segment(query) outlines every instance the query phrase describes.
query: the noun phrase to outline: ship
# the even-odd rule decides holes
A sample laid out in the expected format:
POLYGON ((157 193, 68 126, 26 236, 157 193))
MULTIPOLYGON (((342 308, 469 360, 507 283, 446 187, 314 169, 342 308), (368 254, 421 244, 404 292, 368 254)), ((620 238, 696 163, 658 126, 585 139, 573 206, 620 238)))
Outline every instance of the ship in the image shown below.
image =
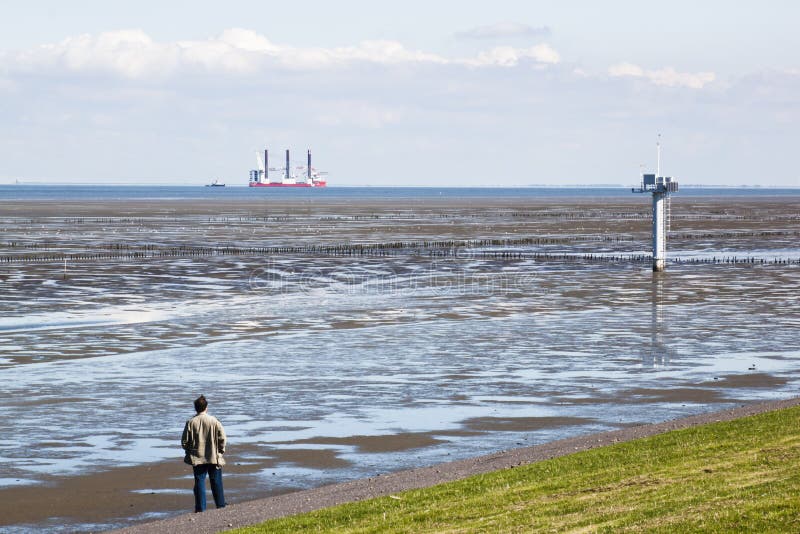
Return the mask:
POLYGON ((295 167, 296 174, 292 174, 292 170, 290 162, 290 151, 286 149, 286 163, 284 168, 269 168, 269 151, 265 148, 263 162, 260 154, 256 152, 257 168, 250 171, 249 187, 327 187, 326 172, 320 172, 311 165, 311 149, 307 153, 307 165, 295 167), (280 174, 270 175, 270 171, 280 174))
POLYGON ((219 183, 218 179, 214 179, 210 184, 206 184, 206 187, 225 187, 225 184, 223 183, 219 183))

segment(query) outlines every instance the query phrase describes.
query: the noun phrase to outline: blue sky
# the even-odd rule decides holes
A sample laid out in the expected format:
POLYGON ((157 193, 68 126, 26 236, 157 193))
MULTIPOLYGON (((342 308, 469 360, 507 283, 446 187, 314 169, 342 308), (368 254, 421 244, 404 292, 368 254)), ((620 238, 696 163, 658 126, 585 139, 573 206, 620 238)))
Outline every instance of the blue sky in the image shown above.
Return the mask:
POLYGON ((316 166, 329 171, 331 185, 493 185, 635 183, 640 165, 654 166, 654 138, 659 131, 664 141, 664 170, 686 183, 800 186, 800 173, 791 159, 800 138, 800 34, 792 26, 800 17, 800 5, 792 2, 421 2, 385 3, 349 1, 328 2, 92 1, 4 3, 0 37, 0 180, 199 184, 218 178, 229 184, 245 184, 257 150, 267 145, 276 152, 292 147, 299 163, 307 147, 313 148, 316 166))

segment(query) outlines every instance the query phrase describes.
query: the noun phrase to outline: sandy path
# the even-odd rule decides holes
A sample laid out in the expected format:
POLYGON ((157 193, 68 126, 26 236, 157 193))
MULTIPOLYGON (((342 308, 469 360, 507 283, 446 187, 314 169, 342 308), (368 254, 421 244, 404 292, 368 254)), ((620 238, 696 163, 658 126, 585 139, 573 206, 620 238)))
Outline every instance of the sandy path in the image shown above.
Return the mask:
POLYGON ((231 505, 222 510, 211 510, 203 514, 187 514, 166 520, 139 525, 115 531, 128 534, 209 533, 255 524, 270 519, 297 514, 345 503, 393 494, 406 490, 426 487, 475 475, 526 464, 612 444, 719 421, 727 421, 764 412, 800 405, 800 396, 792 399, 747 405, 720 412, 714 412, 653 424, 631 427, 619 430, 566 439, 531 447, 514 449, 469 459, 317 488, 279 496, 231 505))

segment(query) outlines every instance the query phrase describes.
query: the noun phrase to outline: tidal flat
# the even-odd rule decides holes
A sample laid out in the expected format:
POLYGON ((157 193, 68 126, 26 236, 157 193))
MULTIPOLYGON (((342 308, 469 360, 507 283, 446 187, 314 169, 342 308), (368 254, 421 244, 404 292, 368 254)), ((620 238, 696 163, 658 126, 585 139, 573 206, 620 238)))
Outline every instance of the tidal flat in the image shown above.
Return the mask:
POLYGON ((800 196, 716 198, 677 196, 672 200, 668 271, 654 275, 649 266, 650 206, 646 198, 480 198, 246 200, 17 201, 4 203, 0 212, 0 416, 11 439, 0 442, 0 524, 6 529, 99 530, 191 510, 191 477, 181 462, 180 433, 194 398, 203 392, 230 435, 225 493, 234 502, 569 437, 797 395, 800 373, 800 196))

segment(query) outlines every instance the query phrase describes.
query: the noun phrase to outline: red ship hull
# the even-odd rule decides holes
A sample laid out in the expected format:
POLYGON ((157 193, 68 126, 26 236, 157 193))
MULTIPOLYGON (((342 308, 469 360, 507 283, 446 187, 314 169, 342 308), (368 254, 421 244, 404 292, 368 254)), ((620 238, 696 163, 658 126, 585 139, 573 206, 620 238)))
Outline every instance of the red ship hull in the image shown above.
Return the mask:
POLYGON ((250 182, 249 185, 251 187, 301 187, 305 188, 318 187, 326 187, 326 182, 316 182, 315 184, 301 183, 292 184, 274 183, 270 183, 250 182))

